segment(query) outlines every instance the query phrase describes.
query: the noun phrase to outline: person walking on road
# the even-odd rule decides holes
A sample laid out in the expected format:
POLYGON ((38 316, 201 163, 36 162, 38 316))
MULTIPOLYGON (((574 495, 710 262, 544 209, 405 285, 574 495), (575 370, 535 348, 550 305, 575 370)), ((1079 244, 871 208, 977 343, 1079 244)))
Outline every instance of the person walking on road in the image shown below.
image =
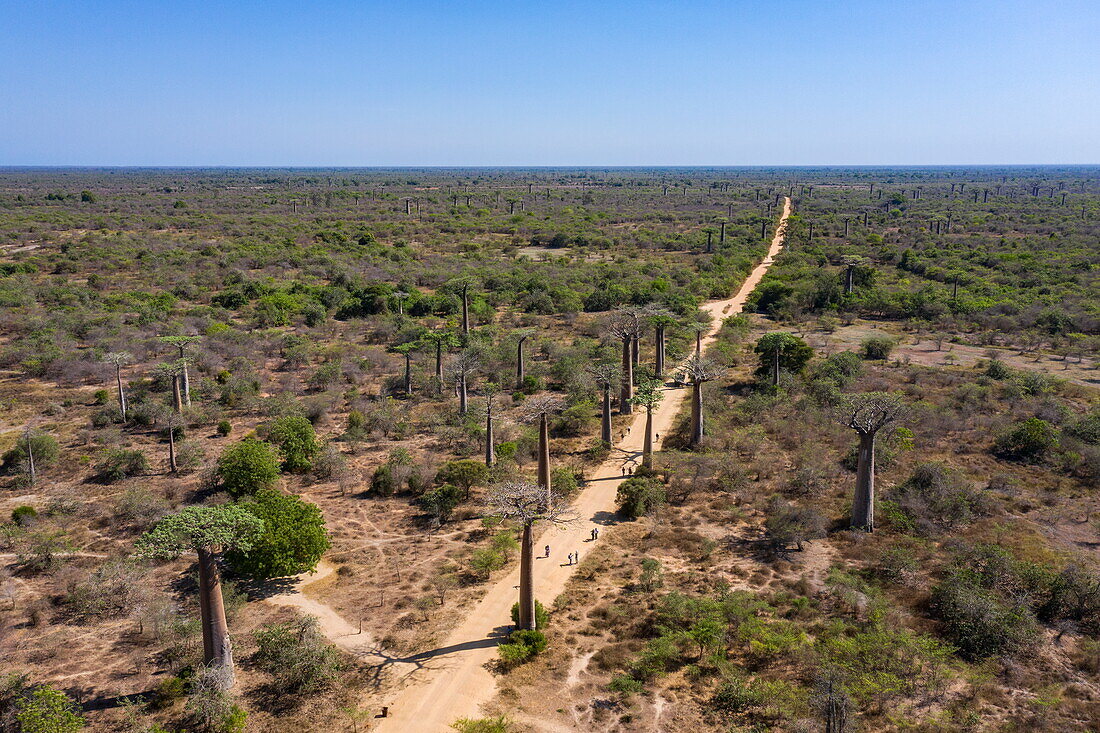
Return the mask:
POLYGON ((549 559, 550 553, 550 546, 546 544, 545 549, 545 557, 549 559))

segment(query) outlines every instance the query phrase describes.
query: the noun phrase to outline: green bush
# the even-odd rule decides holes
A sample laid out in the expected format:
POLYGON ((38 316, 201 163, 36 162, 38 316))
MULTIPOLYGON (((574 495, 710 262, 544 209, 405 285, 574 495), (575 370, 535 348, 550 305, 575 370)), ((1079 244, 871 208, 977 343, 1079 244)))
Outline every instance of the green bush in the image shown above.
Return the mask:
POLYGON ((502 715, 497 717, 489 718, 472 719, 464 718, 458 720, 451 724, 451 727, 460 733, 509 733, 513 730, 513 726, 505 716, 502 715))
POLYGON ((814 351, 803 339, 786 332, 774 332, 763 335, 757 342, 753 351, 758 354, 759 364, 755 373, 761 377, 766 377, 772 374, 774 367, 776 352, 779 351, 779 364, 781 370, 791 373, 800 373, 813 356, 814 351))
POLYGON ((462 489, 464 498, 468 498, 472 487, 484 484, 489 478, 489 468, 481 461, 469 459, 447 461, 438 471, 435 478, 436 483, 451 484, 462 489))
POLYGON ((228 447, 223 451, 217 462, 216 475, 221 485, 231 496, 236 497, 251 495, 262 489, 274 486, 279 476, 278 451, 273 445, 253 438, 246 439, 228 447))
POLYGON ((16 711, 15 718, 19 725, 20 733, 70 733, 84 728, 85 722, 75 702, 62 692, 47 686, 43 686, 34 690, 15 704, 16 711))
MULTIPOLYGON (((549 624, 549 614, 541 602, 535 599, 535 613, 536 629, 543 629, 549 624)), ((519 602, 513 604, 511 611, 511 617, 514 625, 519 623, 519 602)))
POLYGON ((886 360, 897 344, 893 339, 886 337, 870 337, 861 341, 860 352, 861 358, 865 360, 886 360))
POLYGON ((94 404, 99 405, 106 405, 110 397, 110 392, 106 389, 99 389, 94 392, 93 399, 94 404))
POLYGON ((27 505, 21 505, 12 510, 11 515, 12 522, 19 526, 25 526, 31 523, 38 516, 38 512, 34 507, 27 505))
POLYGON ((180 676, 172 676, 164 679, 155 687, 149 704, 151 708, 155 710, 168 708, 184 698, 186 694, 186 683, 180 676))
POLYGON ((959 649, 960 655, 970 660, 977 660, 991 656, 1017 653, 1031 643, 1036 636, 1037 628, 1031 611, 1022 599, 1004 599, 993 589, 981 586, 970 571, 957 571, 933 588, 930 608, 942 624, 943 635, 959 649))
POLYGON ((667 496, 664 486, 656 479, 640 476, 634 476, 620 483, 617 491, 616 502, 619 512, 632 518, 637 518, 647 514, 667 501, 667 496))
POLYGON ((393 476, 393 470, 390 464, 386 463, 379 466, 372 475, 370 486, 371 492, 384 497, 388 497, 393 496, 396 491, 396 483, 393 476))
MULTIPOLYGON (((56 463, 60 455, 59 443, 51 435, 35 432, 30 435, 29 440, 30 451, 33 455, 36 470, 44 469, 56 463)), ((0 460, 0 470, 6 473, 25 466, 28 456, 28 436, 24 434, 17 439, 15 446, 5 452, 0 460)))
POLYGON ((999 457, 1011 460, 1029 462, 1037 462, 1045 458, 1049 451, 1058 446, 1058 429, 1043 419, 1032 417, 997 435, 992 452, 999 457))
POLYGON ((423 493, 418 500, 418 504, 426 513, 442 522, 449 520, 454 510, 462 500, 462 491, 457 487, 451 484, 445 484, 440 487, 423 493))
POLYGON ((295 415, 287 415, 277 419, 271 424, 268 439, 281 450, 283 458, 283 469, 290 472, 307 472, 312 466, 312 462, 322 447, 317 440, 314 428, 306 417, 295 415))
POLYGON ((133 476, 141 474, 148 470, 148 462, 144 454, 140 450, 122 449, 108 449, 96 468, 96 479, 104 483, 112 483, 133 476))
POLYGON ((232 423, 227 419, 222 419, 217 424, 216 431, 219 436, 226 437, 232 432, 232 423))
POLYGON ((520 665, 541 653, 547 648, 547 641, 545 635, 539 630, 515 630, 509 637, 509 641, 498 646, 498 652, 504 667, 510 668, 520 665))
POLYGON ((239 574, 255 578, 284 577, 314 570, 323 554, 331 545, 326 532, 324 518, 316 505, 289 494, 282 494, 272 489, 259 489, 251 500, 240 502, 240 506, 264 522, 262 532, 253 539, 251 548, 246 552, 231 550, 226 553, 226 559, 232 569, 239 574))
POLYGON ((316 692, 329 687, 337 680, 342 667, 337 650, 327 642, 319 630, 317 619, 310 616, 291 623, 265 625, 253 634, 258 648, 253 659, 259 669, 274 677, 274 687, 280 694, 300 694, 316 692))

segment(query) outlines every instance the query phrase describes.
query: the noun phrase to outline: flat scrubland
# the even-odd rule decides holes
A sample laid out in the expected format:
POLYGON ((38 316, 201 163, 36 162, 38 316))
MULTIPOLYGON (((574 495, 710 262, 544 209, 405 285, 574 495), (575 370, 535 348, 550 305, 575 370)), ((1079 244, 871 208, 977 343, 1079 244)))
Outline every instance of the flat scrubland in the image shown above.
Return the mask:
MULTIPOLYGON (((494 485, 534 475, 539 433, 526 406, 549 394, 559 399, 549 427, 553 486, 574 495, 608 450, 600 441, 600 386, 589 367, 619 363, 620 343, 605 328, 615 314, 643 308, 638 381, 655 358, 654 319, 667 319, 669 371, 692 352, 701 302, 730 296, 766 250, 786 194, 794 202, 785 249, 751 298, 747 315, 727 319, 707 356, 726 370, 704 388, 705 438, 693 447, 687 409, 649 471, 636 472, 621 509, 550 610, 545 652, 497 668, 498 690, 480 730, 997 730, 1090 730, 1100 727, 1100 584, 1095 494, 1100 476, 1100 415, 1096 394, 1100 316, 1100 170, 1083 168, 978 169, 334 170, 0 170, 0 597, 0 730, 29 730, 36 689, 64 692, 90 730, 368 730, 380 703, 400 682, 378 658, 410 659, 433 651, 517 556, 517 527, 486 510, 494 485), (248 558, 225 557, 223 591, 238 673, 229 697, 204 687, 195 555, 160 560, 136 553, 143 534, 186 507, 255 507, 259 484, 318 507, 327 543, 270 514, 264 531, 284 530, 248 558), (858 438, 843 420, 855 394, 892 392, 906 411, 876 442, 877 490, 874 533, 850 528, 858 438), (225 451, 274 444, 278 473, 234 491, 225 451), (493 402, 495 465, 485 469, 486 404, 493 402), (778 359, 757 341, 775 331, 790 334, 778 359), (118 362, 128 410, 123 418, 113 361, 118 362), (175 410, 185 356, 189 390, 175 410)), ((614 415, 615 439, 630 418, 614 415)))

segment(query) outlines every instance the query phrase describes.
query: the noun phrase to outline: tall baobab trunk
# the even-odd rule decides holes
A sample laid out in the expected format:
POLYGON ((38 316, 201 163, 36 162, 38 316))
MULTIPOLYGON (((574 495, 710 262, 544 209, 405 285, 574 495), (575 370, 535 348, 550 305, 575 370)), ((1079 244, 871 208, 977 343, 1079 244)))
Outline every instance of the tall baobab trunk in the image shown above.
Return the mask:
POLYGON ((875 433, 860 433, 857 470, 857 482, 853 506, 851 527, 862 529, 869 532, 873 531, 874 519, 873 513, 874 495, 874 455, 875 433))
POLYGON ((466 415, 468 411, 467 378, 465 372, 459 376, 457 381, 459 396, 460 415, 466 415))
POLYGON ((612 442, 611 400, 611 392, 610 383, 605 383, 602 389, 601 435, 601 441, 610 446, 612 442))
POLYGON ((169 448, 170 470, 173 475, 178 470, 177 465, 174 439, 175 427, 170 420, 168 426, 169 448))
POLYGON ((405 363, 403 391, 407 397, 413 396, 412 395, 411 364, 411 354, 407 353, 405 355, 405 363))
POLYGON ((781 349, 777 347, 774 352, 773 363, 772 385, 775 387, 779 387, 780 377, 780 363, 781 349))
POLYGON ((663 377, 665 369, 665 327, 660 325, 655 327, 655 376, 659 378, 663 377))
POLYGON ((631 338, 631 357, 633 366, 636 367, 640 364, 640 335, 636 334, 631 338))
POLYGON ((696 357, 702 357, 702 339, 703 331, 700 329, 696 331, 696 357))
POLYGON ((551 491, 548 420, 547 415, 544 411, 540 416, 539 423, 539 433, 537 483, 544 489, 546 500, 546 510, 550 509, 551 491))
POLYGON ((180 376, 177 374, 172 376, 172 385, 174 405, 176 412, 182 412, 183 407, 182 396, 180 386, 180 376))
POLYGON ((620 387, 619 409, 619 413, 624 415, 632 414, 632 406, 630 401, 633 396, 633 361, 631 352, 632 338, 627 336, 622 339, 622 379, 620 387))
POLYGON ((442 349, 442 341, 436 341, 435 368, 435 377, 437 384, 437 389, 441 394, 443 387, 442 349))
POLYGON ((123 421, 127 420, 127 404, 121 376, 121 364, 116 364, 116 380, 120 410, 123 421))
POLYGON ((186 360, 181 357, 180 364, 180 390, 182 394, 182 404, 189 407, 191 403, 188 366, 186 360))
POLYGON ((518 342, 517 346, 516 363, 516 390, 522 389, 525 377, 525 362, 523 346, 527 337, 521 337, 518 342))
POLYGON ((706 252, 711 254, 712 250, 712 244, 713 232, 708 230, 707 233, 707 237, 706 252))
POLYGON ((213 552, 208 548, 199 548, 198 552, 200 609, 204 647, 204 663, 224 669, 228 672, 227 679, 229 687, 233 682, 233 664, 232 647, 225 615, 220 579, 220 573, 213 552))
POLYGON ((535 607, 533 589, 533 557, 534 553, 533 540, 533 528, 531 522, 525 522, 523 526, 521 544, 520 579, 520 588, 518 622, 519 630, 532 630, 536 628, 535 607))
POLYGON ((652 469, 653 439, 653 408, 647 405, 646 412, 646 417, 645 430, 643 444, 643 454, 642 465, 647 469, 652 469))
POLYGON ((463 335, 467 335, 470 329, 469 314, 468 289, 467 287, 463 287, 462 292, 462 331, 463 335))
POLYGON ((495 448, 494 425, 491 404, 487 407, 486 414, 485 463, 487 467, 492 467, 495 463, 495 448))
POLYGON ((720 223, 719 246, 723 245, 725 240, 725 231, 726 225, 725 221, 720 223))
POLYGON ((701 399, 703 382, 696 380, 692 385, 691 420, 691 433, 690 446, 697 447, 701 441, 703 436, 703 420, 701 399))
POLYGON ((845 276, 845 294, 852 294, 854 286, 854 265, 848 264, 845 276))

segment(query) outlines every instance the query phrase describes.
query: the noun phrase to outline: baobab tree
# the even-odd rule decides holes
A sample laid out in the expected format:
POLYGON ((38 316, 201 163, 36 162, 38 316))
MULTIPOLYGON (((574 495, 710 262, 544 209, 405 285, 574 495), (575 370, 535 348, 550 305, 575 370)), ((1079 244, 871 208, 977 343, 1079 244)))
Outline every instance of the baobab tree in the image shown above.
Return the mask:
POLYGON ((544 489, 548 503, 551 492, 549 448, 549 434, 548 419, 550 414, 561 409, 563 400, 552 395, 542 395, 525 401, 521 415, 526 422, 536 423, 539 427, 538 459, 537 482, 544 489))
POLYGON ((186 354, 189 347, 202 339, 198 336, 162 336, 159 340, 178 349, 177 363, 179 367, 179 387, 182 398, 182 405, 191 406, 188 364, 191 358, 186 354))
POLYGON ((655 358, 654 375, 659 379, 663 377, 665 369, 665 333, 667 329, 676 325, 677 321, 671 312, 661 306, 652 306, 646 309, 646 316, 649 323, 654 329, 655 335, 655 358))
POLYGON ((710 331, 710 323, 698 322, 698 321, 691 324, 690 328, 695 335, 695 344, 696 342, 695 357, 702 357, 702 337, 710 331))
POLYGON ((662 384, 659 379, 642 379, 637 388, 636 393, 633 399, 635 404, 645 408, 646 412, 645 433, 644 431, 642 465, 648 469, 652 469, 653 438, 653 413, 665 395, 661 391, 662 384))
POLYGON ((612 441, 611 398, 611 389, 614 382, 619 376, 619 371, 615 364, 608 362, 602 362, 589 367, 587 371, 593 378, 601 392, 601 441, 610 447, 612 441))
POLYGON ((418 344, 414 342, 407 342, 402 344, 392 347, 393 352, 403 355, 405 362, 404 366, 403 385, 403 392, 406 397, 411 397, 413 392, 411 371, 412 357, 412 352, 418 348, 418 344))
POLYGON ((174 474, 178 471, 176 456, 175 437, 176 431, 186 424, 186 419, 184 413, 158 405, 157 408, 157 420, 163 424, 167 432, 169 447, 169 462, 170 472, 174 474))
POLYGON ((524 329, 516 332, 517 339, 516 352, 516 389, 519 390, 523 388, 523 384, 526 376, 525 367, 524 342, 534 334, 534 329, 524 329))
POLYGON ((454 333, 448 330, 435 330, 426 332, 422 338, 425 345, 429 345, 434 348, 435 356, 435 377, 438 391, 442 392, 444 380, 443 367, 443 353, 445 348, 450 348, 458 345, 458 341, 454 333))
POLYGON ((483 386, 482 390, 485 395, 485 406, 484 404, 486 434, 485 439, 485 466, 491 468, 495 463, 495 448, 494 423, 495 411, 494 399, 499 390, 499 385, 493 382, 486 382, 483 386))
POLYGON ((874 479, 875 475, 874 454, 876 435, 882 430, 904 419, 910 410, 899 396, 884 392, 871 392, 850 396, 838 410, 837 417, 841 424, 856 431, 859 437, 857 479, 851 521, 851 528, 872 532, 874 527, 874 479))
POLYGON ((464 276, 451 281, 451 287, 459 294, 461 301, 461 332, 463 336, 469 335, 470 330, 469 299, 469 291, 475 284, 473 279, 469 277, 464 276))
POLYGON ((455 383, 459 399, 459 409, 460 415, 466 415, 468 411, 468 384, 470 376, 480 367, 480 359, 478 354, 469 348, 453 357, 448 367, 448 371, 455 383))
POLYGON ((217 555, 230 549, 247 552, 263 530, 263 521, 240 506, 229 504, 218 506, 190 506, 173 515, 161 519, 153 529, 145 533, 136 543, 140 556, 168 559, 177 557, 185 552, 194 552, 198 555, 200 612, 203 636, 204 663, 223 671, 224 683, 227 688, 233 684, 233 663, 232 648, 224 609, 217 555))
POLYGON ((633 347, 635 339, 641 331, 641 319, 638 311, 634 309, 622 309, 613 313, 607 324, 606 331, 610 337, 620 340, 622 345, 622 369, 620 383, 619 414, 632 414, 632 405, 634 373, 633 347))
POLYGON ((172 394, 172 401, 174 409, 178 412, 182 411, 184 406, 181 385, 181 365, 179 361, 174 362, 164 363, 157 366, 154 373, 159 377, 169 381, 172 394))
POLYGON ((132 362, 133 358, 131 354, 127 352, 109 352, 103 356, 102 361, 111 364, 115 367, 115 372, 120 412, 124 423, 127 418, 127 403, 121 375, 123 366, 132 362))
POLYGON ((566 504, 554 495, 547 495, 542 486, 526 481, 514 481, 498 484, 490 489, 487 502, 491 513, 519 522, 522 528, 520 552, 520 577, 518 627, 523 630, 531 630, 536 628, 533 570, 534 548, 533 527, 536 522, 543 521, 559 524, 571 521, 566 504))
POLYGON ((702 389, 704 383, 720 378, 725 372, 725 368, 717 363, 694 354, 685 362, 684 371, 692 386, 691 417, 691 434, 689 445, 694 448, 700 444, 704 433, 704 425, 702 405, 702 389))

